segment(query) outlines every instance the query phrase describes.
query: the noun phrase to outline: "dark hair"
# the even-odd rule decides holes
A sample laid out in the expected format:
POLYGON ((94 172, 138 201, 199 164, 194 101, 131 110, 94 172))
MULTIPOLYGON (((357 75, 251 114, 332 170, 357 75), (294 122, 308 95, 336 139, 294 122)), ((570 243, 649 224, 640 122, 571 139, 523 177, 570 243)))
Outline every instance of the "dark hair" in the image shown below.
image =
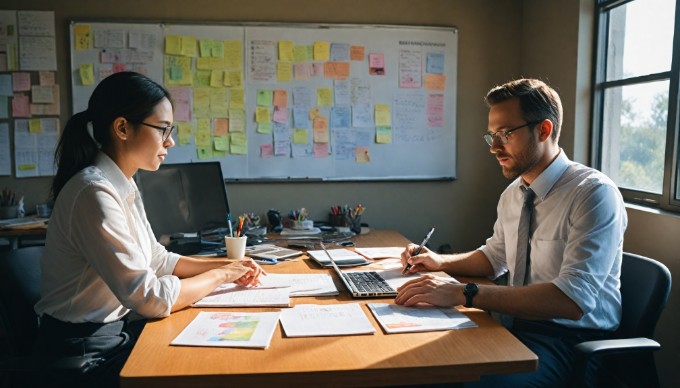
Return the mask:
POLYGON ((55 202, 61 190, 71 177, 84 168, 93 164, 99 149, 98 143, 102 148, 109 144, 111 134, 109 130, 114 120, 119 117, 123 117, 132 123, 139 123, 154 113, 154 109, 161 100, 166 98, 172 103, 171 96, 165 88, 149 78, 141 74, 133 72, 120 72, 107 77, 98 84, 90 97, 87 110, 73 115, 67 123, 61 136, 55 152, 55 163, 58 168, 51 187, 52 198, 55 202), (91 122, 94 139, 88 134, 87 128, 88 122, 91 122))
POLYGON ((491 106, 516 97, 519 101, 523 119, 529 122, 533 122, 548 119, 553 123, 553 130, 551 136, 554 142, 558 141, 562 123, 563 111, 561 101, 558 93, 544 82, 536 79, 518 79, 493 88, 486 95, 485 100, 488 106, 491 106))

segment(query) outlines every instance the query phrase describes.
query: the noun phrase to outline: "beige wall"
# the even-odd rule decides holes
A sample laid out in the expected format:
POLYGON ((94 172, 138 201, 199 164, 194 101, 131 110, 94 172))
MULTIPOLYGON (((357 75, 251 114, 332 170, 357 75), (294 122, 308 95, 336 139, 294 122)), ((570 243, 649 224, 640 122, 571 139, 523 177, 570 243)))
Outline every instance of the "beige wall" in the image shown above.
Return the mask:
MULTIPOLYGON (((232 183, 227 186, 234 212, 254 211, 261 212, 273 207, 285 211, 303 206, 311 210, 313 218, 322 219, 329 204, 362 202, 367 208, 364 218, 373 228, 396 229, 412 240, 419 240, 430 225, 438 226, 431 245, 435 247, 448 242, 457 250, 475 249, 490 234, 498 196, 507 183, 480 136, 486 128, 487 110, 483 102, 484 93, 492 86, 520 76, 541 78, 549 82, 561 93, 565 115, 560 143, 571 158, 588 163, 589 151, 591 46, 592 42, 593 0, 476 0, 348 0, 340 1, 318 0, 230 0, 177 1, 120 0, 115 3, 78 0, 3 0, 1 9, 54 10, 56 18, 59 73, 63 102, 70 102, 68 67, 67 20, 89 18, 117 20, 177 20, 358 23, 456 26, 459 30, 457 125, 458 131, 458 178, 455 182, 371 183, 232 183)), ((673 254, 680 251, 680 239, 674 238, 680 230, 680 218, 631 209, 629 227, 626 236, 626 250, 658 258, 677 273, 678 261, 673 254)), ((658 337, 664 347, 657 358, 663 386, 680 384, 680 372, 674 365, 680 342, 674 328, 678 326, 677 290, 673 295, 658 328, 658 337)), ((42 178, 16 180, 0 177, 0 187, 9 186, 25 191, 29 207, 44 200, 50 180, 42 178)), ((70 112, 70 103, 62 103, 64 123, 70 112)))

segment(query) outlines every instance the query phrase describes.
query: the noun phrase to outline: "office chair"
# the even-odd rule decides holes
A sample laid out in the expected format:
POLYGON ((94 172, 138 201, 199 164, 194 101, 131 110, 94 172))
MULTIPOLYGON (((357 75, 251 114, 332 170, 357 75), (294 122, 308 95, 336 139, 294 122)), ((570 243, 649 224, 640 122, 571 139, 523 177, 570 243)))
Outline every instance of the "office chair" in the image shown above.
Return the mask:
POLYGON ((0 334, 4 332, 4 336, 0 335, 0 386, 59 386, 76 385, 89 369, 99 363, 101 359, 89 357, 43 357, 32 353, 38 327, 38 318, 33 308, 40 296, 40 260, 44 247, 34 246, 0 253, 0 334))
POLYGON ((666 266, 654 260, 638 255, 624 252, 622 260, 621 282, 622 314, 620 325, 611 339, 583 342, 575 346, 575 357, 573 385, 578 387, 591 386, 632 386, 658 387, 659 383, 653 352, 660 349, 660 344, 652 340, 657 322, 667 302, 671 287, 671 274, 666 266), (591 362, 597 360, 602 362, 593 376, 588 376, 587 372, 591 362))

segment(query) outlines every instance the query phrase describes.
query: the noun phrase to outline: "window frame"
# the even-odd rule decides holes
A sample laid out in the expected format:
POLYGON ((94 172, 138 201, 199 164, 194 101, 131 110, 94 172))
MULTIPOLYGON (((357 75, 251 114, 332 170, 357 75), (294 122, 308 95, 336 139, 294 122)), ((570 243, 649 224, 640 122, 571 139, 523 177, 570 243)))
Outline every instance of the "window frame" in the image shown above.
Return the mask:
POLYGON ((676 0, 672 50, 671 68, 667 71, 631 77, 610 81, 606 81, 609 23, 610 11, 628 3, 641 0, 595 0, 595 34, 594 38, 592 94, 591 155, 591 163, 595 168, 602 169, 603 142, 604 130, 604 100, 606 92, 609 88, 637 85, 664 80, 669 80, 669 94, 665 152, 664 157, 664 173, 661 194, 619 187, 625 201, 680 213, 680 160, 678 153, 680 138, 680 132, 678 126, 680 109, 679 105, 680 73, 680 2, 676 0))

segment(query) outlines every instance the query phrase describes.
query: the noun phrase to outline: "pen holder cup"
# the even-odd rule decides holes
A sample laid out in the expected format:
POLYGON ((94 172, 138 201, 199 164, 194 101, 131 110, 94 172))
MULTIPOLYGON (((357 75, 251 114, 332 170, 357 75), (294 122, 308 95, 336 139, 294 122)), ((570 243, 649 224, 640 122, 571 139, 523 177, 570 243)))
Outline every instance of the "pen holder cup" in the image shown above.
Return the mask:
POLYGON ((18 205, 13 205, 15 206, 4 206, 0 207, 0 219, 8 219, 17 218, 18 216, 18 205))
POLYGON ((354 233, 358 235, 359 234, 361 233, 361 216, 356 216, 358 217, 347 217, 349 229, 354 233))
POLYGON ((342 214, 331 214, 333 213, 329 214, 330 226, 337 227, 347 227, 348 225, 348 218, 346 215, 342 214))
POLYGON ((226 251, 228 259, 237 260, 243 259, 245 256, 247 238, 246 236, 238 237, 233 237, 225 236, 225 243, 226 251))

